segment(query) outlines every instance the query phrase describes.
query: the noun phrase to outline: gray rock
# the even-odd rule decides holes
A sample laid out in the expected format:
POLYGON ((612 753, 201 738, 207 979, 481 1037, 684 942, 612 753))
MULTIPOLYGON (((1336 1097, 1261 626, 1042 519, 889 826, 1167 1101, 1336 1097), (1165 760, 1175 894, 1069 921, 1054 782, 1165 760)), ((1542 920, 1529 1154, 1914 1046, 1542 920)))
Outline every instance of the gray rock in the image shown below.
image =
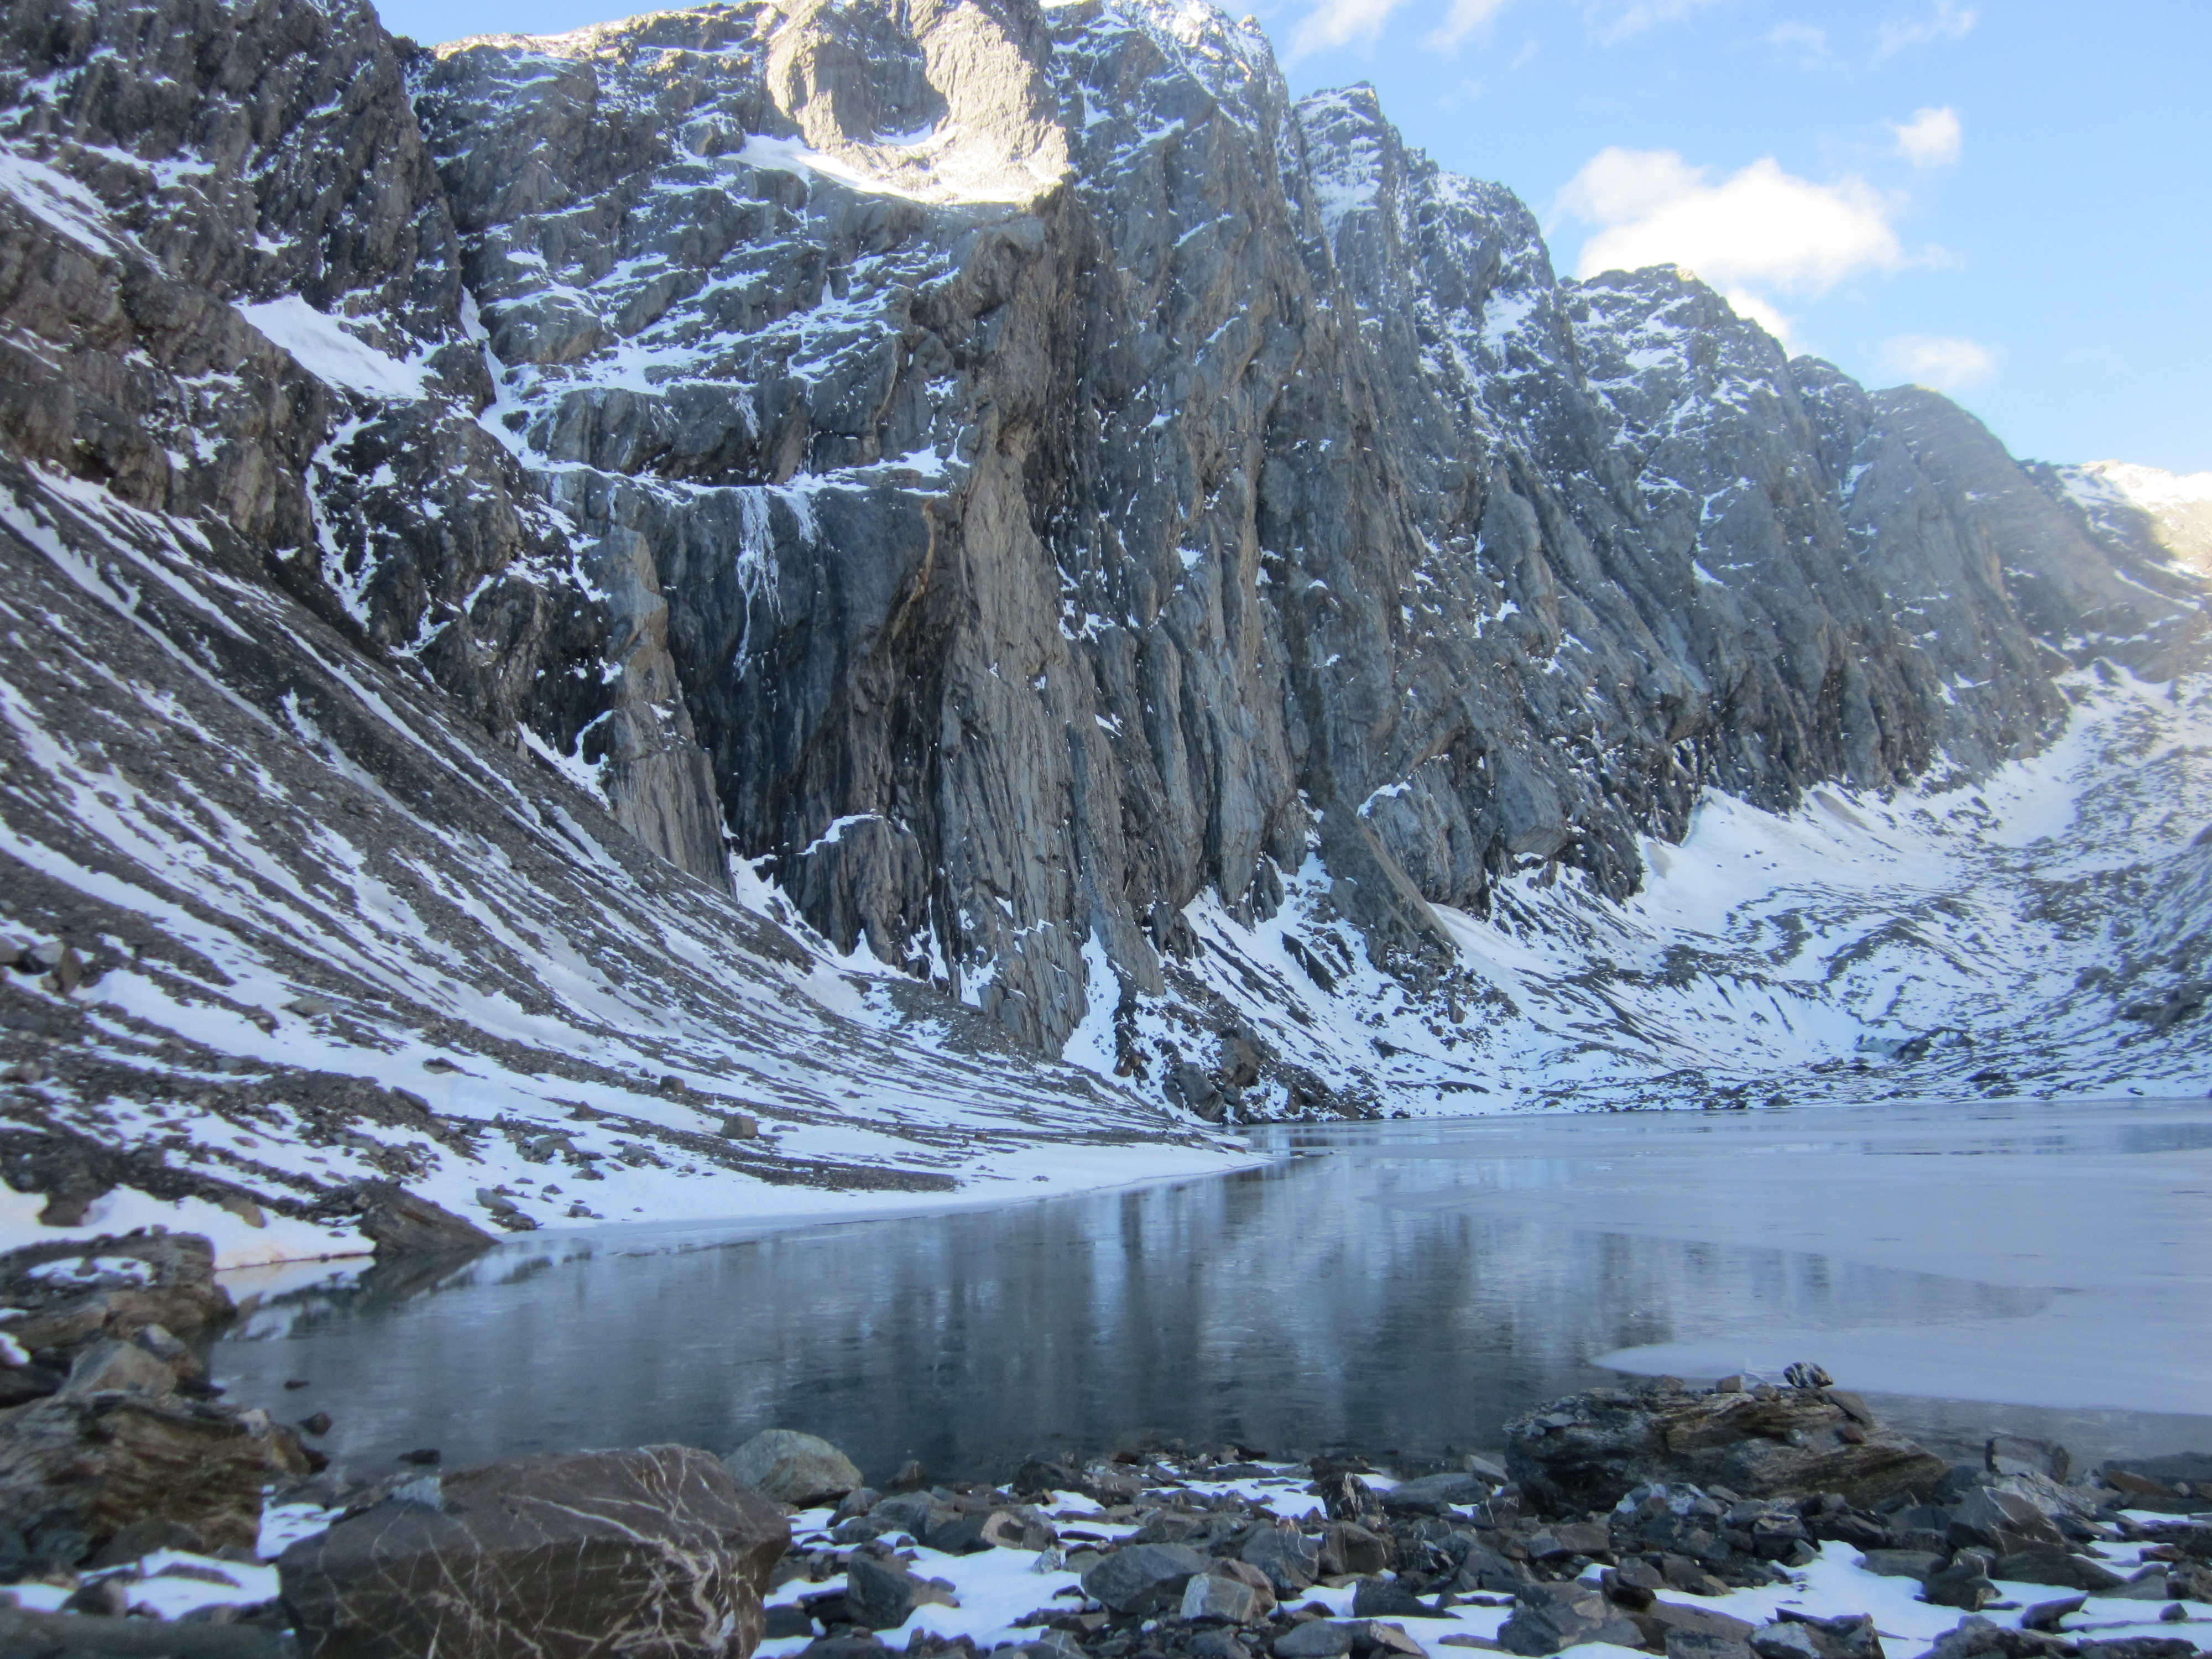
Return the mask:
POLYGON ((928 1492, 897 1492, 879 1499, 869 1511, 869 1519, 920 1538, 952 1513, 928 1492))
POLYGON ((1944 1564, 1945 1558, 1938 1553, 1923 1551, 1878 1549, 1869 1551, 1860 1557, 1858 1563, 1864 1570, 1881 1576, 1906 1577, 1923 1581, 1944 1564))
POLYGON ((1665 1632, 1665 1659, 1751 1659, 1752 1650, 1745 1641, 1738 1638, 1682 1630, 1669 1630, 1665 1632))
POLYGON ((1511 1595, 1532 1576, 1527 1568, 1489 1546, 1476 1540, 1469 1543, 1451 1587, 1461 1594, 1480 1592, 1511 1595))
POLYGON ((1207 1571, 1207 1559, 1185 1546, 1171 1544, 1139 1544, 1119 1548, 1081 1577, 1085 1594, 1118 1614, 1145 1613, 1172 1610, 1178 1606, 1190 1579, 1207 1571))
POLYGON ((1238 1624, 1249 1624, 1263 1620, 1274 1606, 1274 1596, 1238 1579, 1209 1571, 1191 1577, 1186 1584, 1180 1606, 1180 1616, 1188 1620, 1216 1620, 1238 1624))
POLYGON ((1299 1624, 1273 1639, 1271 1651, 1279 1659, 1341 1659, 1352 1651, 1351 1632, 1337 1621, 1316 1620, 1299 1624))
POLYGON ((1547 1512, 1577 1513, 1611 1506, 1632 1488, 1648 1483, 1688 1482, 1760 1498, 1837 1492, 1862 1508, 1898 1493, 1929 1488, 1945 1472, 1942 1462, 1903 1436, 1865 1425, 1824 1391, 1790 1390, 1748 1394, 1652 1389, 1632 1395, 1603 1392, 1562 1400, 1507 1425, 1508 1465, 1526 1494, 1547 1512))
POLYGON ((2061 1633, 2064 1617, 2081 1610, 2086 1602, 2086 1595, 2075 1595, 2033 1604, 2022 1613, 2020 1622, 2021 1628, 2049 1634, 2061 1633))
POLYGON ((1802 1624, 1777 1622, 1749 1634, 1749 1644, 1759 1659, 1823 1659, 1820 1646, 1812 1632, 1802 1624))
POLYGON ((1498 1641, 1509 1652, 1527 1656, 1546 1655, 1585 1642, 1601 1642, 1631 1648, 1640 1646, 1644 1638, 1636 1625, 1612 1608, 1597 1586, 1579 1581, 1528 1583, 1516 1591, 1515 1610, 1498 1631, 1498 1641))
POLYGON ((1933 1605, 1961 1608, 1974 1613, 1998 1599, 2000 1594, 1989 1577, 1991 1558, 1984 1552, 1967 1550, 1958 1553, 1948 1565, 1931 1573, 1923 1584, 1923 1599, 1933 1605))
POLYGON ((491 1237, 474 1224, 392 1182, 375 1184, 368 1195, 358 1224, 380 1256, 415 1253, 434 1254, 481 1251, 491 1243, 491 1237))
MULTIPOLYGON (((305 1466, 286 1468, 277 1462, 271 1444, 278 1435, 259 1414, 138 1390, 93 1390, 38 1399, 14 1408, 0 1425, 0 1514, 30 1522, 66 1565, 99 1551, 130 1529, 181 1528, 203 1540, 203 1547, 251 1547, 258 1537, 264 1486, 280 1474, 304 1474, 305 1466)), ((97 1373, 124 1366, 143 1380, 137 1361, 158 1364, 131 1346, 101 1343, 89 1362, 97 1373)))
POLYGON ((1279 1597, 1289 1598, 1311 1585, 1320 1574, 1320 1552, 1318 1545, 1288 1525, 1279 1524, 1259 1530, 1241 1547, 1240 1559, 1264 1573, 1279 1597))
POLYGON ((1395 1554, 1390 1534, 1350 1522, 1330 1522, 1322 1534, 1320 1548, 1321 1576, 1344 1574, 1367 1577, 1389 1570, 1395 1554))
POLYGON ((1752 1635, 1751 1645, 1764 1656, 1769 1647, 1786 1647, 1790 1653, 1802 1652, 1806 1642, 1818 1659, 1885 1659, 1881 1641, 1870 1614, 1818 1616, 1785 1608, 1779 1613, 1777 1620, 1752 1635))
POLYGON ((2127 1581, 2101 1593, 2112 1598, 2147 1601, 2161 1601, 2168 1600, 2172 1594, 2169 1576, 2161 1566, 2145 1569, 2127 1581))
POLYGON ((2063 1547, 2047 1546, 1998 1558, 1989 1569, 1991 1578, 2008 1582, 2075 1589, 2098 1594, 2108 1593, 2127 1581, 2120 1575, 2094 1559, 2070 1552, 2063 1547))
POLYGON ((1356 1620, 1386 1620, 1408 1617, 1421 1618, 1437 1616, 1433 1609, 1394 1580, 1380 1577, 1364 1577, 1358 1582, 1352 1612, 1356 1620))
POLYGON ((438 1505, 390 1500, 342 1519, 326 1532, 289 1547, 278 1561, 283 1600, 307 1650, 331 1659, 397 1659, 447 1647, 484 1656, 580 1656, 617 1649, 684 1658, 739 1659, 760 1640, 766 1575, 788 1544, 788 1528, 771 1506, 738 1488, 717 1459, 688 1448, 660 1447, 529 1460, 443 1475, 438 1505))
POLYGON ((939 1583, 918 1578, 900 1560, 856 1550, 847 1559, 848 1586, 843 1599, 846 1615, 849 1621, 871 1631, 893 1630, 903 1625, 919 1606, 949 1601, 950 1597, 939 1583))
POLYGON ((1470 1473, 1445 1472, 1405 1481, 1379 1494, 1382 1509, 1389 1513, 1443 1515, 1452 1507, 1480 1504, 1498 1483, 1470 1473))
POLYGON ((863 1484, 859 1470, 838 1449, 819 1437, 787 1429, 770 1429, 756 1435, 723 1459, 737 1483, 775 1501, 805 1508, 841 1498, 863 1484))
POLYGON ((85 1399, 100 1393, 115 1391, 157 1399, 173 1393, 178 1379, 176 1371, 137 1344, 105 1339, 89 1345, 77 1353, 59 1395, 66 1399, 85 1399))

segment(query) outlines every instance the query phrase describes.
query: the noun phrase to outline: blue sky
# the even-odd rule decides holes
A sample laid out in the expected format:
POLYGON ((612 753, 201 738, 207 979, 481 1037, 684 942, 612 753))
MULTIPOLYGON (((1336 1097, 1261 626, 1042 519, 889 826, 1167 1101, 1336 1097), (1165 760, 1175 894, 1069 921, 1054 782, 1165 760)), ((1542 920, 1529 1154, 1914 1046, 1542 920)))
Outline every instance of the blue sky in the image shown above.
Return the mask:
MULTIPOLYGON (((2024 458, 2131 460, 2185 472, 2212 468, 2212 0, 2123 0, 2102 5, 1938 0, 1261 0, 1258 9, 1297 92, 1366 80, 1406 136, 1449 168, 1507 183, 1538 210, 1563 271, 1668 261, 1689 264, 1779 332, 1875 386, 1916 380, 1952 392, 2024 458)), ((427 41, 493 30, 556 31, 622 13, 622 0, 392 0, 380 7, 390 27, 427 41)))

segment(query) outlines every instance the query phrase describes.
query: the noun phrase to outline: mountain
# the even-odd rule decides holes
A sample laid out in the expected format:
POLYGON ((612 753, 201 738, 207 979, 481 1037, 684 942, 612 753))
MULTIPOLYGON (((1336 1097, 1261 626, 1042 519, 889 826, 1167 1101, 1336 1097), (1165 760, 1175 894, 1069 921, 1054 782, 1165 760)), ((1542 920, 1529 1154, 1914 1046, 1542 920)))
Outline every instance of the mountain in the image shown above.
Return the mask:
POLYGON ((2022 466, 1966 410, 1922 388, 1875 392, 1777 343, 1686 271, 1560 278, 1523 204, 1407 149, 1364 87, 1292 100, 1264 36, 1197 0, 707 4, 555 36, 414 46, 355 0, 91 0, 7 12, 0 125, 0 933, 24 947, 3 996, 15 1201, 102 1225, 158 1199, 260 1215, 267 1255, 350 1237, 390 1181, 502 1224, 754 1213, 886 1188, 970 1196, 1219 1166, 1204 1123, 1284 1115, 2203 1087, 2207 792, 2203 516, 2124 468, 2022 466))

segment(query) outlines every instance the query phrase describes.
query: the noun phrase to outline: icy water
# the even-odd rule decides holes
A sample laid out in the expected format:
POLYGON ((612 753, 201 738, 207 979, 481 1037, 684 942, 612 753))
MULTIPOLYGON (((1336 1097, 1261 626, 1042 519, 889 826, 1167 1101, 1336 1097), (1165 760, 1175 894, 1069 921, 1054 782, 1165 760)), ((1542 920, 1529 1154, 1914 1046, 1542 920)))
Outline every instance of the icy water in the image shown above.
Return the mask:
POLYGON ((213 1357, 234 1399, 331 1414, 331 1451, 368 1474, 401 1449, 439 1446, 449 1464, 546 1450, 674 1440, 725 1451, 763 1426, 787 1425, 828 1436, 879 1480, 910 1455, 945 1479, 995 1472, 1039 1447, 1102 1450, 1158 1435, 1285 1455, 1343 1446, 1373 1454, 1495 1448, 1503 1422, 1534 1402, 1632 1370, 1705 1376, 1811 1358, 1948 1450, 1996 1428, 2057 1435, 2081 1456, 2212 1448, 2212 1104, 2193 1102, 1598 1115, 1279 1128, 1261 1144, 1283 1156, 1261 1169, 1177 1185, 934 1216, 763 1231, 638 1228, 520 1242, 444 1273, 378 1267, 354 1285, 268 1293, 213 1357))

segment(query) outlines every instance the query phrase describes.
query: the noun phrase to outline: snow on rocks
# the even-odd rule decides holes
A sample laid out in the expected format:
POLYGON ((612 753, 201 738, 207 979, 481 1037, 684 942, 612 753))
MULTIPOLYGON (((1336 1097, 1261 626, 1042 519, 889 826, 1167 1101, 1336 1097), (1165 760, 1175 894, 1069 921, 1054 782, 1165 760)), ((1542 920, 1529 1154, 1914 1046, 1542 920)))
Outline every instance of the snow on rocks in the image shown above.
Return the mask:
MULTIPOLYGON (((2049 1474, 2056 1449, 1993 1437, 1984 1464, 1953 1466, 1869 1507, 1809 1489, 1759 1498, 1683 1479, 1686 1466, 1644 1471, 1664 1478, 1541 1514, 1507 1468, 1480 1455, 1395 1476, 1346 1455, 1289 1463, 1231 1447, 1129 1449, 1095 1461, 1055 1455, 1030 1458, 1006 1481, 932 1485, 919 1467, 776 1520, 775 1540, 750 1526, 740 1566, 761 1599, 738 1610, 738 1629, 758 1618, 762 1659, 841 1659, 1018 1653, 1024 1659, 1420 1659, 1449 1647, 1595 1659, 1635 1650, 1697 1659, 2188 1659, 2212 1630, 2212 1468, 2172 1459, 2144 1480, 2197 1516, 2145 1512, 2112 1483, 2127 1472, 2109 1466, 2069 1485, 2049 1474), (2053 1595, 2069 1563, 2096 1569, 2102 1588, 2053 1595)), ((690 1458, 685 1512, 730 1509, 721 1463, 665 1447, 645 1453, 527 1460, 457 1475, 437 1471, 432 1454, 368 1482, 339 1471, 280 1483, 262 1510, 259 1558, 285 1555, 284 1602, 273 1603, 276 1575, 235 1550, 210 1556, 165 1547, 79 1566, 52 1560, 15 1568, 17 1607, 157 1618, 234 1618, 283 1629, 299 1608, 382 1595, 404 1622, 413 1591, 382 1565, 343 1595, 317 1596, 319 1562, 354 1559, 337 1540, 405 1530, 490 1599, 471 1615, 500 1621, 494 1546, 451 1522, 450 1495, 466 1491, 585 1492, 610 1459, 690 1458)), ((800 1436, 774 1431, 725 1462, 773 1483, 800 1436)), ((577 1632, 637 1615, 571 1595, 577 1632)), ((805 1448, 844 1482, 849 1465, 827 1445, 805 1448)), ((1725 1400, 1775 1403, 1785 1391, 1753 1388, 1725 1400)), ((1809 1381, 1786 1393, 1817 1403, 1834 1391, 1809 1381)), ((1534 1415, 1576 1417, 1586 1408, 1566 1400, 1534 1415)), ((1643 1390, 1656 1405, 1680 1389, 1643 1390)))

